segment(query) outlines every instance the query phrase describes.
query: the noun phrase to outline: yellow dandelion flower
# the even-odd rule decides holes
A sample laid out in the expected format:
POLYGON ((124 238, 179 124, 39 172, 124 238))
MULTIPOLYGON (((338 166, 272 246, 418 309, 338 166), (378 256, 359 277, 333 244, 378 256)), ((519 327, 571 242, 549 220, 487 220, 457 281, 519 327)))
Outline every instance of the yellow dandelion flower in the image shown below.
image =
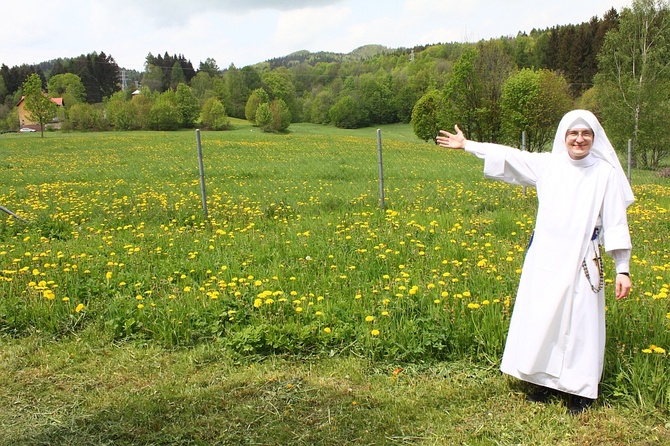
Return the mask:
POLYGON ((141 310, 142 309, 144 308, 144 305, 140 303, 138 304, 137 305, 137 309, 141 310))
POLYGON ((55 294, 50 290, 44 290, 43 293, 43 295, 46 299, 51 300, 55 299, 55 294))
POLYGON ((365 321, 367 322, 371 322, 375 320, 374 316, 369 315, 367 317, 366 315, 365 321))
POLYGON ((254 300, 253 306, 256 308, 260 308, 262 305, 262 299, 258 298, 254 300))
POLYGON ((331 329, 330 327, 325 327, 323 330, 325 333, 330 334, 332 330, 331 329))
POLYGON ((377 337, 375 336, 379 336, 380 332, 378 331, 380 330, 374 329, 371 331, 371 335, 377 337))
POLYGON ((303 310, 303 308, 301 307, 296 307, 295 310, 297 313, 301 313, 303 310))
POLYGON ((70 298, 66 296, 62 298, 62 300, 65 304, 66 303, 70 301, 70 298))
POLYGON ((469 303, 468 306, 469 309, 476 309, 480 308, 480 304, 476 303, 469 303))
POLYGON ((80 304, 82 303, 78 304, 76 308, 75 307, 75 312, 78 313, 79 313, 85 308, 84 304, 80 304))

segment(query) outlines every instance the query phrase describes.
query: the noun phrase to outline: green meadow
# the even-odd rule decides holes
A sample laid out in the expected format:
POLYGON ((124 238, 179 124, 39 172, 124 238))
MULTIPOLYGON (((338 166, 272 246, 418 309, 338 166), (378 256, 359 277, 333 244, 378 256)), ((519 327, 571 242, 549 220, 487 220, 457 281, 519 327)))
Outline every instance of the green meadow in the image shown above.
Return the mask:
POLYGON ((634 248, 631 275, 634 287, 628 299, 617 302, 613 295, 613 263, 606 256, 607 346, 600 401, 583 415, 571 417, 560 400, 541 406, 524 402, 524 386, 499 374, 498 367, 526 247, 535 222, 536 192, 483 179, 481 161, 461 151, 446 151, 416 138, 409 125, 382 126, 384 203, 380 199, 376 129, 342 130, 310 124, 292 124, 290 134, 266 134, 238 120, 230 132, 201 132, 208 219, 204 216, 194 131, 164 132, 0 134, 0 203, 27 221, 0 214, 0 445, 345 444, 670 444, 670 247, 670 182, 652 171, 632 171, 636 201, 628 210, 634 248))

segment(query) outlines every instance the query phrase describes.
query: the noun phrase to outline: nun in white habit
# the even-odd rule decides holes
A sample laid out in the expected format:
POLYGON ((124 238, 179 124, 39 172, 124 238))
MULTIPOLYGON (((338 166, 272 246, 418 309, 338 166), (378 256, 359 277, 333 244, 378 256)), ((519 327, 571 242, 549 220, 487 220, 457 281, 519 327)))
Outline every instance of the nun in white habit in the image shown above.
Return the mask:
POLYGON ((500 369, 505 373, 538 386, 527 398, 532 401, 546 402, 555 394, 569 394, 569 411, 579 414, 598 397, 598 385, 602 375, 605 345, 605 316, 604 281, 599 246, 603 244, 605 252, 613 258, 616 267, 615 294, 618 300, 628 295, 631 285, 628 273, 631 248, 626 209, 635 200, 632 191, 613 148, 597 118, 587 110, 573 110, 563 117, 558 127, 551 153, 532 153, 505 146, 466 140, 456 125, 454 134, 442 130, 436 141, 441 147, 462 149, 484 159, 484 175, 489 178, 526 186, 535 186, 539 203, 535 228, 525 259, 500 369))

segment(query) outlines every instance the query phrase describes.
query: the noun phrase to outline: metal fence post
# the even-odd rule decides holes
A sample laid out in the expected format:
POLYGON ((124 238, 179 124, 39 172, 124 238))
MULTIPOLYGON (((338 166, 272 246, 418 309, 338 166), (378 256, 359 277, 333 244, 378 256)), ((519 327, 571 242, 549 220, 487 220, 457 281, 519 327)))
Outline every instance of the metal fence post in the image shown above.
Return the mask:
POLYGON ((379 179, 380 195, 380 207, 383 211, 385 208, 384 186, 383 171, 382 150, 381 129, 377 129, 377 140, 378 162, 379 179))
POLYGON ((196 129, 196 142, 197 146, 199 167, 200 181, 201 193, 204 216, 205 220, 208 220, 208 215, 206 194, 205 181, 203 159, 201 143, 200 129, 196 129))

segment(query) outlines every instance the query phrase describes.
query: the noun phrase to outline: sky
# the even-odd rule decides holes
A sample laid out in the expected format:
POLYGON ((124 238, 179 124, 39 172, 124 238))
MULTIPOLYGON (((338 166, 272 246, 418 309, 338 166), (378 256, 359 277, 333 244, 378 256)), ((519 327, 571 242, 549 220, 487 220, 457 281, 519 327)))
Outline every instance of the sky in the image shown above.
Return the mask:
POLYGON ((348 53, 363 45, 376 44, 392 48, 409 48, 419 45, 453 42, 471 42, 560 25, 582 23, 596 16, 601 18, 612 7, 618 11, 632 5, 632 0, 269 0, 60 0, 0 0, 0 63, 9 66, 38 63, 58 58, 72 58, 95 52, 112 56, 121 68, 143 71, 147 55, 183 55, 197 69, 201 61, 212 58, 222 70, 233 64, 239 68, 302 50, 348 53))

